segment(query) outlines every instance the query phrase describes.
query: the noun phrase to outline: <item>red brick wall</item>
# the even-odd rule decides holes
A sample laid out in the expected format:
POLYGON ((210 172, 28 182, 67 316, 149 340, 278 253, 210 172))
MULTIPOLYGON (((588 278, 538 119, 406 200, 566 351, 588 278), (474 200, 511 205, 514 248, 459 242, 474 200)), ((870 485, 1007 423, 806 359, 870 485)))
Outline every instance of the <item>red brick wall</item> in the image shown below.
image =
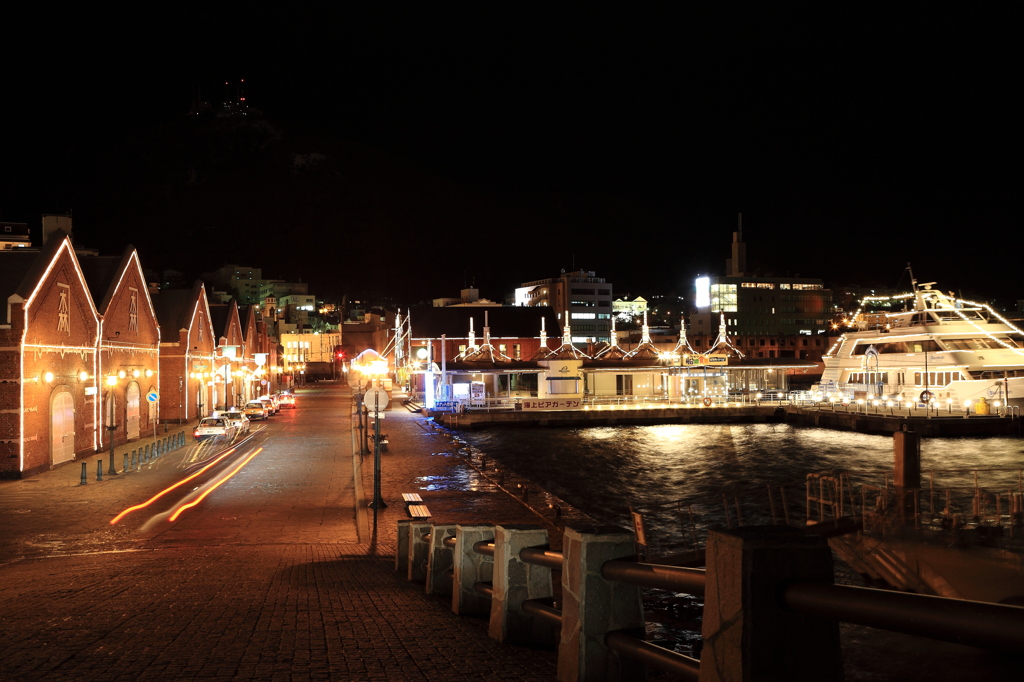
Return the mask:
POLYGON ((12 462, 23 477, 51 467, 50 420, 50 404, 54 391, 63 385, 72 393, 75 406, 75 457, 90 454, 94 450, 95 396, 85 396, 86 388, 95 386, 95 349, 98 320, 92 306, 90 295, 80 277, 75 258, 67 246, 57 253, 54 265, 27 303, 27 322, 21 359, 24 375, 24 391, 21 417, 23 448, 23 462, 18 458, 4 457, 0 466, 7 473, 12 462), (84 372, 89 376, 83 381, 79 375, 84 372), (46 381, 47 372, 53 375, 51 381, 46 381))
MULTIPOLYGON (((126 443, 127 405, 125 397, 130 383, 137 383, 140 391, 140 437, 152 432, 154 425, 150 419, 148 406, 145 397, 149 390, 159 385, 159 328, 149 297, 148 291, 136 254, 132 255, 103 314, 102 332, 100 342, 100 376, 117 375, 123 371, 127 377, 119 378, 114 390, 114 403, 115 445, 126 443), (133 320, 133 295, 134 299, 134 325, 133 320)), ((109 388, 102 386, 101 424, 105 427, 110 422, 109 388)), ((100 431, 99 439, 103 449, 109 447, 109 433, 105 428, 100 431)))

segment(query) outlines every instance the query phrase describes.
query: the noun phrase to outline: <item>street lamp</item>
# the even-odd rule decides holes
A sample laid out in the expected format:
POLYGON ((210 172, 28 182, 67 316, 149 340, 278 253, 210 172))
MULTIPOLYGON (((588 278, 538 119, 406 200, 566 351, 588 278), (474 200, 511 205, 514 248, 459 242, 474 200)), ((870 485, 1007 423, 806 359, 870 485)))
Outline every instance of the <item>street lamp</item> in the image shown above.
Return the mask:
POLYGON ((206 389, 205 379, 210 373, 198 372, 191 372, 190 376, 198 381, 199 390, 197 400, 197 417, 201 419, 204 415, 204 410, 203 395, 206 389))
POLYGON ((370 450, 366 446, 366 436, 364 436, 363 416, 363 386, 362 377, 367 377, 368 387, 373 386, 373 378, 387 374, 389 364, 374 351, 364 351, 352 362, 352 366, 361 376, 357 383, 357 394, 359 398, 359 455, 370 455, 370 450))

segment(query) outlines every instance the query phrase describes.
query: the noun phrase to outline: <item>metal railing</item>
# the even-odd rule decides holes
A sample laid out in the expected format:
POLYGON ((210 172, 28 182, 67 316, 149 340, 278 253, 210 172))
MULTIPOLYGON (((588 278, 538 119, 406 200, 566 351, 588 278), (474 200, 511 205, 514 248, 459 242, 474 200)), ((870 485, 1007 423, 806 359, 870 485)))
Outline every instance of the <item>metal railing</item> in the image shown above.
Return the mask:
MULTIPOLYGON (((778 593, 778 603, 784 610, 826 619, 1015 654, 1024 649, 1024 607, 987 603, 818 582, 798 581, 784 586, 778 593)), ((600 565, 600 575, 607 581, 638 587, 659 589, 699 596, 705 596, 708 570, 634 561, 629 559, 611 559, 600 565)), ((653 644, 624 631, 607 632, 603 641, 607 648, 642 663, 688 680, 698 680, 700 661, 653 644)), ((541 547, 529 547, 518 552, 518 559, 525 563, 563 572, 565 562, 564 553, 541 547)), ((564 619, 563 612, 547 600, 534 599, 522 602, 522 612, 560 629, 564 619)), ((817 496, 837 504, 826 504, 819 508, 839 513, 840 490, 846 490, 838 476, 830 480, 822 477, 825 493, 817 496)), ((494 558, 496 551, 493 539, 473 543, 473 553, 494 558)), ((479 595, 493 600, 495 587, 490 583, 474 583, 473 590, 479 595)), ((457 537, 447 537, 440 544, 453 551, 458 543, 457 537)), ((420 537, 429 541, 430 533, 420 537)))

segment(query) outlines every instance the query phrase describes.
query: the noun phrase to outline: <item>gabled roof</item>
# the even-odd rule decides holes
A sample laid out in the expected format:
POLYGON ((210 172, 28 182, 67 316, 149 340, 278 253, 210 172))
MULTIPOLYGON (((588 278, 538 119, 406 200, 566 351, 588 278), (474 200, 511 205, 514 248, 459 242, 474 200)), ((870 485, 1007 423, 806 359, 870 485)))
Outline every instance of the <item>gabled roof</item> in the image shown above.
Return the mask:
POLYGON ((439 338, 443 335, 452 338, 466 338, 470 317, 474 319, 475 327, 482 330, 485 310, 488 314, 492 338, 537 338, 541 325, 541 318, 545 319, 548 329, 558 329, 558 318, 550 307, 520 307, 452 307, 436 308, 432 307, 414 308, 409 311, 412 339, 439 338))
POLYGON ((44 256, 38 251, 31 251, 23 249, 0 251, 0 296, 5 304, 10 296, 18 295, 25 299, 31 293, 31 289, 23 292, 21 285, 26 281, 38 279, 38 275, 42 274, 44 268, 37 266, 37 261, 42 261, 44 256), (37 272, 36 277, 27 277, 29 271, 37 272))
POLYGON ((616 360, 620 360, 626 356, 627 352, 617 345, 617 335, 615 327, 615 316, 611 317, 611 342, 606 344, 592 356, 593 360, 601 361, 616 360))
POLYGON ((239 311, 242 334, 244 340, 248 341, 253 334, 253 341, 258 333, 256 316, 255 312, 257 307, 253 304, 249 304, 239 311))
POLYGON ((123 270, 122 265, 128 254, 122 257, 112 256, 88 256, 79 258, 82 270, 91 295, 100 313, 105 313, 113 294, 118 276, 123 270))
POLYGON ((227 337, 228 335, 231 317, 231 306, 228 304, 210 304, 210 317, 214 332, 216 338, 227 337))
POLYGON ((42 249, 16 249, 0 251, 0 293, 5 301, 12 295, 17 295, 24 299, 30 296, 32 292, 63 243, 62 234, 65 238, 68 233, 58 230, 51 237, 42 249))
POLYGON ((567 319, 563 326, 563 337, 561 345, 541 359, 548 360, 586 360, 591 357, 578 349, 572 344, 570 323, 567 319))
POLYGON ((163 290, 154 299, 154 306, 159 324, 164 331, 164 339, 175 339, 174 333, 182 329, 189 329, 196 302, 203 285, 198 279, 192 289, 163 290))
MULTIPOLYGON (((17 249, 0 251, 0 294, 7 305, 6 322, 10 323, 10 305, 12 297, 25 301, 30 300, 47 274, 49 269, 55 262, 61 249, 66 247, 79 276, 83 276, 82 286, 87 288, 78 258, 76 256, 68 233, 57 229, 50 237, 44 247, 40 250, 17 249)), ((97 313, 93 297, 86 296, 93 315, 97 313)))
POLYGON ((641 343, 634 349, 626 354, 625 358, 629 360, 642 360, 648 362, 654 362, 661 358, 661 352, 652 342, 650 336, 650 330, 647 321, 647 314, 645 311, 642 329, 642 336, 641 343))

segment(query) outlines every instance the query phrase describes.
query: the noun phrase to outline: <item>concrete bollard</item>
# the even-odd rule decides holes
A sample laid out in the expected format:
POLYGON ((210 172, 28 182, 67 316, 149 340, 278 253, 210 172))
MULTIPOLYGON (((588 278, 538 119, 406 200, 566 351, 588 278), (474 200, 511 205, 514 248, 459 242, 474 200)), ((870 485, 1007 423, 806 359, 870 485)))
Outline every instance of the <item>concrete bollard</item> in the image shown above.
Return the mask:
MULTIPOLYGON (((123 456, 124 460, 122 472, 126 472, 130 471, 129 455, 126 451, 123 456)), ((134 449, 132 452, 132 457, 134 457, 134 449)))
POLYGON ((489 633, 491 638, 504 643, 530 644, 534 643, 551 644, 557 641, 554 626, 523 612, 522 605, 526 600, 552 598, 553 594, 552 569, 523 562, 520 558, 520 552, 525 548, 544 548, 548 546, 548 532, 544 527, 533 525, 497 525, 495 529, 495 540, 492 607, 490 612, 489 633))
POLYGON ((427 565, 429 549, 429 545, 423 536, 430 531, 430 525, 427 521, 414 521, 410 524, 409 537, 409 545, 407 577, 410 582, 425 582, 427 574, 427 565))
POLYGON ((563 537, 562 606, 562 624, 558 660, 558 680, 565 682, 580 680, 646 680, 646 670, 644 665, 610 650, 604 642, 608 632, 623 631, 642 639, 645 629, 640 588, 606 580, 601 574, 601 568, 606 561, 614 559, 627 559, 635 556, 634 535, 630 532, 615 526, 566 526, 563 537))
POLYGON ((493 577, 493 558, 475 552, 473 547, 477 542, 494 540, 494 524, 481 524, 479 525, 456 525, 456 545, 453 557, 453 565, 454 576, 452 590, 452 611, 460 615, 488 615, 491 605, 491 599, 478 594, 473 587, 478 582, 491 582, 493 577))
POLYGON ((702 632, 704 644, 701 657, 700 682, 721 682, 758 679, 789 680, 811 679, 826 681, 843 679, 838 624, 834 621, 794 613, 785 609, 778 599, 787 583, 805 581, 833 583, 832 554, 825 538, 804 536, 800 529, 782 526, 750 526, 710 532, 706 548, 707 576, 702 632))
POLYGON ((453 550, 444 545, 444 539, 456 536, 456 524, 431 524, 430 538, 425 581, 426 585, 425 590, 427 594, 435 594, 445 596, 452 596, 452 580, 447 572, 453 568, 453 550))
POLYGON ((408 570, 409 543, 409 536, 411 519, 400 519, 397 523, 395 570, 405 572, 408 570))
POLYGON ((103 481, 103 463, 102 458, 97 460, 97 466, 96 481, 103 481))
POLYGON ((87 485, 87 462, 83 461, 82 464, 80 485, 87 485))

